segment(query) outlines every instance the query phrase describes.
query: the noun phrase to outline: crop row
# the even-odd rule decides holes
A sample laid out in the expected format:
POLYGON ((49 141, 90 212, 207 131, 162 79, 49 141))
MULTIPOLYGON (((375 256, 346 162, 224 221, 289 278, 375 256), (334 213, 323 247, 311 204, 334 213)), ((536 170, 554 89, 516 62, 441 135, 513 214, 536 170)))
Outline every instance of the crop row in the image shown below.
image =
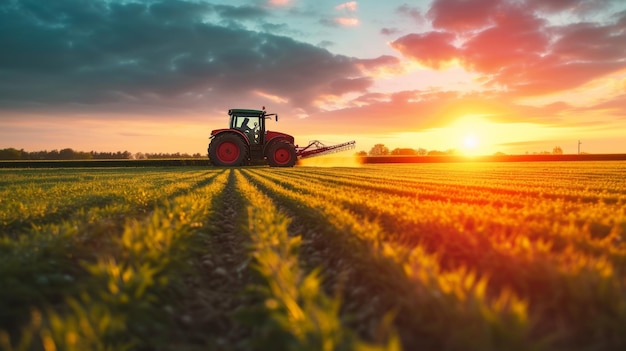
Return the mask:
POLYGON ((251 255, 255 262, 255 266, 265 283, 259 286, 267 309, 261 315, 259 324, 264 327, 259 332, 259 341, 255 344, 262 349, 280 350, 284 349, 297 350, 322 350, 326 351, 337 350, 398 350, 397 339, 393 338, 383 347, 368 345, 358 339, 352 331, 344 326, 339 314, 341 301, 338 297, 330 297, 322 291, 318 269, 307 273, 299 261, 299 252, 302 235, 288 235, 289 220, 286 215, 278 210, 270 199, 260 191, 238 172, 237 183, 240 193, 247 197, 248 229, 252 245, 251 255))
MULTIPOLYGON (((338 194, 334 189, 321 189, 317 192, 312 182, 303 183, 301 188, 288 188, 273 181, 270 172, 247 172, 252 179, 261 186, 283 206, 293 211, 294 220, 306 227, 313 227, 307 240, 324 243, 329 246, 318 247, 324 254, 326 262, 318 262, 326 267, 327 274, 343 278, 345 286, 345 300, 350 302, 345 311, 356 315, 355 319, 362 326, 375 326, 380 323, 381 316, 387 313, 395 314, 396 326, 407 349, 422 347, 441 349, 499 349, 513 345, 519 345, 520 349, 528 349, 530 344, 524 339, 528 328, 525 304, 508 291, 500 294, 495 299, 486 299, 486 281, 470 271, 445 272, 439 265, 437 258, 418 247, 411 249, 384 239, 384 228, 376 221, 348 210, 334 200, 338 194), (449 330, 455 330, 452 338, 449 330)), ((362 333, 370 335, 375 331, 364 329, 362 333)))
POLYGON ((173 172, 119 171, 102 172, 67 170, 57 177, 52 171, 10 175, 23 180, 3 185, 1 207, 3 232, 0 242, 0 277, 2 286, 0 346, 8 350, 56 349, 69 350, 119 350, 158 345, 167 337, 172 318, 168 314, 176 303, 166 298, 181 282, 179 278, 185 271, 185 263, 211 217, 213 202, 223 190, 228 175, 222 171, 195 171, 181 175, 173 172), (23 208, 25 212, 13 213, 15 208, 23 208))
MULTIPOLYGON (((365 291, 379 290, 386 306, 378 311, 397 310, 396 325, 406 346, 419 346, 419 341, 412 340, 416 333, 436 348, 457 349, 502 349, 514 344, 529 348, 550 344, 562 347, 620 347, 625 344, 626 306, 624 281, 626 264, 626 215, 620 164, 604 169, 581 168, 551 169, 518 167, 520 173, 526 172, 537 177, 548 172, 551 182, 525 180, 524 191, 515 195, 516 184, 509 186, 500 178, 508 165, 493 171, 485 165, 471 174, 461 168, 457 172, 426 167, 379 167, 354 170, 336 169, 253 170, 245 172, 280 204, 290 210, 296 221, 307 227, 313 223, 326 223, 318 232, 328 232, 326 240, 335 242, 333 249, 347 272, 362 270, 365 291), (474 178, 497 178, 500 182, 487 183, 477 191, 474 178), (384 270, 386 274, 377 281, 371 271, 384 270), (433 310, 433 315, 420 322, 417 316, 433 310), (444 305, 437 304, 438 298, 451 296, 444 305), (442 184, 432 180, 434 173, 438 171, 442 184), (455 328, 455 338, 449 338, 450 328, 455 328), (468 201, 478 196, 482 201, 468 201), (594 188, 603 190, 589 193, 594 188)), ((365 301, 353 310, 362 311, 371 306, 365 301)), ((355 301, 348 291, 346 300, 355 301)))

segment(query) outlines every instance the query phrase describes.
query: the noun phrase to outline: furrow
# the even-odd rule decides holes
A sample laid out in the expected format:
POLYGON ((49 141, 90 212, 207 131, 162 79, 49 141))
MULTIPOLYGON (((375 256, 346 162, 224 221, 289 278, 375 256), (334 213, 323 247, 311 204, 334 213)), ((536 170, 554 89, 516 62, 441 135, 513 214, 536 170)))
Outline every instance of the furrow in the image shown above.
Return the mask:
POLYGON ((255 184, 272 198, 280 208, 285 207, 295 214, 294 221, 308 230, 303 233, 312 250, 320 253, 324 277, 340 277, 344 300, 349 302, 345 307, 345 313, 354 315, 355 326, 366 337, 375 337, 376 326, 381 325, 381 317, 392 311, 395 315, 394 323, 406 349, 426 348, 431 349, 467 350, 469 344, 480 345, 479 349, 498 349, 499 342, 507 345, 511 343, 533 347, 533 342, 528 339, 529 325, 525 322, 526 312, 523 302, 511 295, 501 295, 495 300, 487 298, 484 291, 486 282, 468 272, 458 272, 448 274, 439 270, 436 259, 419 249, 409 250, 381 241, 381 228, 377 223, 350 212, 327 198, 287 189, 264 176, 263 172, 254 170, 245 172, 255 184), (449 339, 448 328, 456 328, 459 338, 453 340, 449 339), (482 311, 490 311, 494 319, 487 320, 483 318, 482 311), (507 333, 498 333, 498 325, 507 325, 507 333), (466 297, 457 302, 452 298, 459 293, 466 297), (505 306, 496 301, 507 300, 505 306))

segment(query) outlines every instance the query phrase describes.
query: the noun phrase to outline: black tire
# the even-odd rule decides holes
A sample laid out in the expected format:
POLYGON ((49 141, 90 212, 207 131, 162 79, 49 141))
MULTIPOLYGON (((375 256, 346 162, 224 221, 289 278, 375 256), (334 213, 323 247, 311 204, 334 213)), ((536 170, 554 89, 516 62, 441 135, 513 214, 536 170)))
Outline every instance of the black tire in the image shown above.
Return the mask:
POLYGON ((221 134, 213 138, 213 139, 209 145, 208 152, 211 163, 216 166, 231 167, 242 166, 248 159, 248 148, 242 138, 236 135, 227 133, 228 134, 221 134))
POLYGON ((297 157, 294 145, 286 141, 282 140, 274 143, 270 146, 267 153, 267 157, 269 165, 273 167, 293 167, 297 161, 297 157))

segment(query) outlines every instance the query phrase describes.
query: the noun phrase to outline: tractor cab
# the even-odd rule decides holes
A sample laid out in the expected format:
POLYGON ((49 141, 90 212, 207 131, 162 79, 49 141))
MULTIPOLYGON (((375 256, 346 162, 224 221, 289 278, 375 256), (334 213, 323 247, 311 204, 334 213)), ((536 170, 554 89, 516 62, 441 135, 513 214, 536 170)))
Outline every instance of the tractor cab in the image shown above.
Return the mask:
POLYGON ((276 120, 278 120, 278 116, 274 114, 266 114, 265 110, 233 109, 229 110, 230 120, 230 129, 240 130, 247 138, 250 144, 255 145, 264 144, 265 140, 265 119, 270 118, 269 116, 274 115, 276 116, 276 120))

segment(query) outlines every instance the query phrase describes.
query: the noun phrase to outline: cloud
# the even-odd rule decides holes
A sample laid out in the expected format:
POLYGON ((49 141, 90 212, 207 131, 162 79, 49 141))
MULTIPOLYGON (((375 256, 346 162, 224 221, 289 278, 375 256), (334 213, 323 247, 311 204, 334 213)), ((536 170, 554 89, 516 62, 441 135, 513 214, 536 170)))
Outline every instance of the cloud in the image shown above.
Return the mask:
MULTIPOLYGON (((354 98, 346 107, 316 113, 311 116, 312 124, 306 127, 308 133, 324 133, 329 124, 338 130, 348 130, 352 133, 371 133, 374 129, 379 136, 388 133, 420 131, 447 127, 465 115, 482 115, 492 123, 530 123, 535 125, 552 126, 584 127, 589 119, 576 119, 582 112, 600 114, 607 109, 611 109, 616 113, 624 113, 625 107, 618 105, 624 98, 592 106, 587 110, 561 102, 535 106, 515 103, 509 99, 503 99, 502 95, 495 92, 469 93, 464 94, 454 91, 411 90, 392 93, 367 93, 354 98), (377 116, 367 119, 367 123, 362 123, 364 116, 377 116)), ((600 125, 607 122, 598 121, 591 124, 600 125)))
POLYGON ((401 61, 397 57, 388 55, 383 55, 373 59, 361 59, 356 62, 357 68, 358 66, 365 75, 372 76, 377 76, 387 74, 397 74, 404 73, 404 69, 401 61))
POLYGON ((324 18, 320 20, 321 24, 332 27, 351 27, 358 26, 360 23, 359 19, 353 15, 351 15, 357 11, 357 1, 351 1, 335 6, 335 10, 345 12, 346 16, 341 16, 330 18, 324 18))
POLYGON ((333 27, 349 27, 358 26, 359 22, 358 18, 348 17, 336 17, 334 18, 325 18, 320 20, 320 23, 326 26, 333 27))
POLYGON ((423 15, 419 9, 415 7, 412 7, 406 4, 405 4, 395 9, 398 14, 406 16, 414 20, 416 24, 421 24, 425 22, 425 19, 423 15))
POLYGON ((498 6, 502 4, 505 0, 435 0, 426 15, 432 22, 433 28, 454 31, 474 30, 489 25, 493 16, 498 10, 498 6))
POLYGON ((454 60, 470 71, 482 74, 482 81, 485 87, 501 89, 511 95, 526 96, 552 93, 574 88, 591 81, 624 68, 626 53, 626 31, 624 27, 626 16, 624 12, 616 14, 611 23, 576 22, 554 25, 544 18, 539 16, 537 11, 542 10, 553 12, 588 5, 587 1, 564 0, 552 2, 554 5, 547 8, 537 1, 519 2, 502 0, 469 1, 465 0, 435 0, 427 15, 436 31, 408 34, 390 43, 391 47, 403 55, 428 67, 438 69, 448 62, 454 60))
POLYGON ((459 51, 460 57, 467 66, 478 71, 488 73, 496 73, 503 68, 513 68, 517 70, 522 66, 526 67, 540 59, 541 55, 546 53, 550 39, 542 30, 546 27, 546 22, 528 13, 521 12, 512 8, 508 11, 502 12, 490 20, 494 25, 470 35, 459 51))
POLYGON ((331 84, 331 88, 330 93, 335 95, 339 95, 343 94, 347 92, 363 92, 367 90, 367 88, 371 86, 373 82, 373 79, 369 77, 361 77, 359 78, 343 78, 334 80, 331 84))
POLYGON ((436 32, 432 32, 416 34, 415 33, 406 35, 390 43, 391 47, 408 57, 426 66, 438 69, 446 62, 458 57, 458 49, 452 43, 455 38, 454 34, 446 32, 436 32))
POLYGON ((385 28, 387 27, 380 29, 380 34, 387 36, 391 36, 400 33, 400 30, 397 28, 385 28))
POLYGON ((611 0, 553 0, 549 1, 541 0, 528 0, 529 7, 549 13, 555 13, 567 11, 578 14, 583 14, 607 7, 611 2, 611 0))
POLYGON ((348 27, 355 26, 359 25, 359 19, 357 18, 343 17, 338 17, 333 19, 334 23, 335 23, 341 26, 348 27))
POLYGON ((271 6, 284 6, 288 5, 291 1, 292 0, 269 0, 268 3, 271 6))
POLYGON ((164 0, 145 3, 97 0, 81 3, 72 0, 44 1, 18 1, 0 4, 0 47, 4 48, 0 60, 0 109, 38 108, 44 110, 98 104, 101 109, 112 109, 114 105, 122 105, 129 109, 150 108, 159 109, 158 105, 192 109, 250 97, 260 97, 255 92, 262 91, 270 96, 279 96, 295 106, 310 109, 318 95, 341 95, 367 86, 367 80, 358 80, 360 72, 355 59, 333 54, 324 49, 285 37, 251 31, 230 24, 220 25, 207 21, 207 16, 216 16, 227 23, 234 20, 255 18, 260 21, 269 13, 262 8, 247 6, 236 7, 181 0, 164 0), (346 84, 346 79, 356 79, 360 84, 346 84))
MULTIPOLYGON (((624 89, 624 93, 615 97, 604 99, 596 104, 585 108, 580 109, 582 110, 594 112, 595 111, 602 112, 602 114, 617 118, 623 121, 626 121, 626 89, 624 89)), ((600 115, 600 113, 597 114, 600 115)))
POLYGON ((247 5, 241 6, 215 5, 213 7, 215 10, 222 18, 227 19, 241 20, 256 19, 269 16, 269 12, 265 9, 260 7, 247 5))
POLYGON ((356 12, 357 10, 357 2, 355 1, 351 1, 349 2, 343 3, 334 7, 337 10, 345 10, 351 12, 356 12))

